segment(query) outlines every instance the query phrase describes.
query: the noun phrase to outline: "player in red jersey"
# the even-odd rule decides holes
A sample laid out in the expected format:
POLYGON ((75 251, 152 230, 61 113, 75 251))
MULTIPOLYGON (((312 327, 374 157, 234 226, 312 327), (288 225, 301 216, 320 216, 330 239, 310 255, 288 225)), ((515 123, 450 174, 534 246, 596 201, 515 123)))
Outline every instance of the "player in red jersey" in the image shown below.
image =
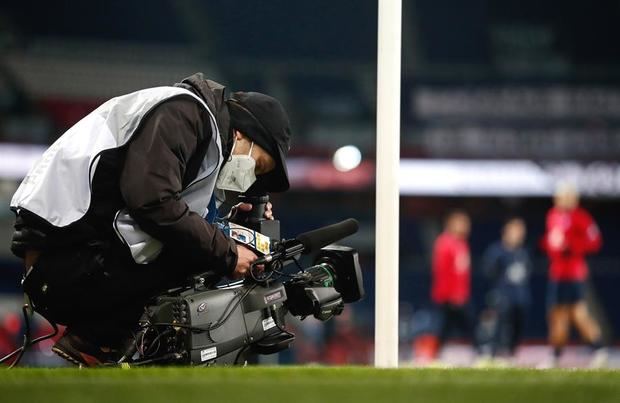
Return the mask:
POLYGON ((446 218, 444 231, 435 241, 433 250, 432 267, 432 285, 431 296, 433 301, 437 306, 441 315, 441 324, 439 334, 439 347, 444 343, 453 328, 458 328, 474 341, 474 319, 469 307, 470 289, 470 254, 467 240, 470 230, 470 218, 465 212, 458 210, 450 213, 446 218))
POLYGON ((548 315, 549 327, 549 340, 553 350, 552 366, 556 365, 569 336, 570 325, 574 324, 583 339, 589 343, 595 351, 592 363, 593 367, 602 365, 606 359, 606 352, 602 344, 600 327, 588 311, 585 299, 585 284, 588 274, 588 267, 584 256, 597 252, 601 248, 602 240, 598 227, 589 213, 579 206, 579 195, 573 186, 564 185, 559 187, 554 198, 554 206, 549 211, 546 218, 546 232, 543 239, 543 248, 550 259, 548 297, 549 311, 548 315))

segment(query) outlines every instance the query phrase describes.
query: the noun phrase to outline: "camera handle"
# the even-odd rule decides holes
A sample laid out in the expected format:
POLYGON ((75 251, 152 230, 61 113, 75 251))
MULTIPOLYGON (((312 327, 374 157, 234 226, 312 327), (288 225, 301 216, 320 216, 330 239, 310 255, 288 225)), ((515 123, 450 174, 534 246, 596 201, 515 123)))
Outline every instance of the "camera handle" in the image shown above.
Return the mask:
POLYGON ((267 236, 272 240, 280 240, 280 224, 279 220, 269 220, 264 217, 266 206, 269 201, 269 197, 267 194, 255 195, 250 195, 242 194, 237 197, 238 201, 242 203, 248 203, 252 205, 252 209, 249 211, 243 211, 238 208, 234 215, 230 220, 231 222, 245 226, 267 236))
POLYGON ((235 219, 240 222, 245 222, 251 224, 255 224, 265 220, 264 216, 266 209, 266 205, 269 201, 269 195, 250 196, 242 194, 238 196, 238 201, 242 203, 248 203, 252 205, 252 209, 249 211, 244 211, 238 210, 236 214, 235 219))

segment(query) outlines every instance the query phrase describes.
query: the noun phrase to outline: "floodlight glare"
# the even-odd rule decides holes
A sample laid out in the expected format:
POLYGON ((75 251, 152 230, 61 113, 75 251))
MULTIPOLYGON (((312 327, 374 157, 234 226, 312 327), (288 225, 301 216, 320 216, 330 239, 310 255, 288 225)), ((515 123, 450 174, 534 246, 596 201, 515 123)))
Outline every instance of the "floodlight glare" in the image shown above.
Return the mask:
POLYGON ((360 163, 362 158, 361 151, 355 146, 351 145, 347 145, 340 148, 334 153, 333 160, 333 164, 336 169, 342 172, 346 172, 356 168, 360 163))

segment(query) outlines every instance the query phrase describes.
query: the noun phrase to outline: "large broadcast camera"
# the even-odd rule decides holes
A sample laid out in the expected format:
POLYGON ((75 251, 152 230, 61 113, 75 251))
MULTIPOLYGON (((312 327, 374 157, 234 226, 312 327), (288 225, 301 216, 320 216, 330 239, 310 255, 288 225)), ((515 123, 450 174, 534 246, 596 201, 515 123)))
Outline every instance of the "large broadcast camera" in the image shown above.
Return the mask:
POLYGON ((221 224, 222 230, 239 242, 251 247, 260 257, 253 265, 250 278, 233 283, 218 285, 222 280, 209 272, 193 277, 186 287, 169 291, 153 300, 146 308, 134 342, 121 361, 131 365, 154 364, 229 365, 244 364, 260 354, 272 354, 288 348, 296 337, 285 329, 285 317, 287 313, 303 318, 311 315, 323 322, 342 312, 346 303, 356 302, 364 296, 363 281, 357 251, 349 247, 332 244, 358 231, 357 220, 350 219, 302 234, 293 239, 280 239, 279 221, 263 219, 265 207, 270 198, 266 195, 248 196, 240 195, 239 200, 253 205, 251 212, 238 211, 230 220, 221 224), (299 255, 317 253, 311 266, 303 269, 298 261, 299 255), (284 267, 293 263, 298 268, 295 273, 287 273, 284 267))

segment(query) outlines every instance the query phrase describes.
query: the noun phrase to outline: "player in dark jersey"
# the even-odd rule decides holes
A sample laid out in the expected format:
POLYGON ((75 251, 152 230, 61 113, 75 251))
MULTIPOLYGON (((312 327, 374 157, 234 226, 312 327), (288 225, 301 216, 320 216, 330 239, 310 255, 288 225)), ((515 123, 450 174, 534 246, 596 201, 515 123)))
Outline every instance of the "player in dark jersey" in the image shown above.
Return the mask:
POLYGON ((506 221, 503 228, 501 240, 489 246, 484 255, 482 270, 492 284, 487 299, 490 309, 496 313, 496 323, 490 345, 490 356, 495 356, 501 347, 506 347, 508 353, 513 356, 521 339, 530 302, 529 276, 531 271, 531 264, 529 255, 523 244, 526 233, 526 227, 522 218, 514 217, 506 221))

